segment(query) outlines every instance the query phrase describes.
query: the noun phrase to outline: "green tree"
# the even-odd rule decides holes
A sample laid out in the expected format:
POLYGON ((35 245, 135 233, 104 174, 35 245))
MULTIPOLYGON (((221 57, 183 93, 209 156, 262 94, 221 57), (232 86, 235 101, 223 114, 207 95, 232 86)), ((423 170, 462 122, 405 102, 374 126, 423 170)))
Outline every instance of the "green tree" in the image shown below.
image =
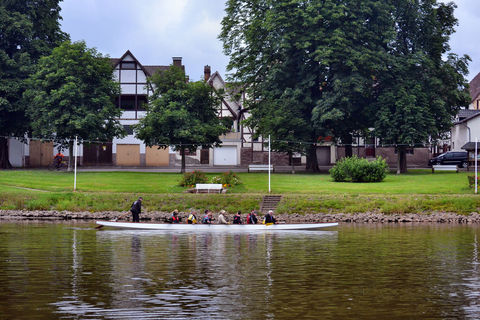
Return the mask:
POLYGON ((413 1, 393 0, 392 21, 392 36, 389 41, 383 65, 384 72, 378 74, 378 86, 374 89, 377 96, 374 106, 376 110, 375 131, 377 136, 381 137, 382 142, 396 145, 398 156, 397 173, 403 173, 407 171, 406 147, 426 143, 432 138, 436 139, 443 133, 449 131, 452 125, 452 119, 462 106, 468 106, 469 101, 468 86, 465 76, 468 72, 468 56, 459 57, 449 52, 450 48, 448 42, 450 36, 454 31, 457 21, 454 16, 455 5, 451 3, 445 4, 432 0, 413 1))
MULTIPOLYGON (((232 77, 246 84, 252 116, 248 122, 259 134, 272 136, 274 150, 290 152, 293 142, 307 157, 307 169, 317 170, 316 143, 317 137, 331 135, 349 145, 352 141, 352 133, 366 133, 373 127, 384 143, 403 145, 422 142, 449 128, 452 116, 460 106, 465 105, 466 91, 465 72, 468 58, 449 55, 447 59, 441 59, 448 50, 448 39, 456 22, 453 14, 454 4, 438 4, 436 0, 340 0, 229 0, 219 39, 223 40, 225 53, 230 56, 229 70, 234 70, 232 77)), ((402 147, 399 153, 405 159, 402 147)))
POLYGON ((202 81, 194 82, 187 82, 184 72, 181 68, 172 65, 170 68, 154 75, 149 80, 153 86, 154 92, 150 98, 146 116, 135 127, 136 137, 144 141, 147 146, 163 148, 174 146, 176 150, 180 150, 182 161, 181 172, 185 172, 185 150, 195 151, 200 146, 207 148, 221 144, 219 136, 229 131, 218 116, 218 108, 221 102, 221 98, 214 91, 211 86, 202 81))
POLYGON ((233 77, 248 85, 249 106, 252 116, 248 122, 259 134, 271 135, 273 150, 289 152, 299 151, 307 155, 307 169, 317 172, 316 143, 319 136, 335 135, 351 142, 351 131, 368 128, 369 113, 363 111, 371 100, 370 89, 373 82, 371 70, 378 44, 370 40, 380 35, 384 30, 378 27, 385 14, 380 16, 382 1, 327 0, 321 1, 287 0, 266 0, 246 1, 232 0, 227 2, 226 16, 222 22, 223 27, 220 37, 224 43, 224 50, 230 57, 229 70, 235 70, 233 77))
POLYGON ((26 79, 34 72, 36 63, 40 57, 50 53, 52 49, 69 37, 60 30, 60 13, 59 0, 40 1, 18 0, 0 0, 0 126, 0 168, 6 168, 10 167, 8 159, 8 136, 23 137, 29 129, 29 119, 26 113, 26 103, 21 97, 26 88, 26 79))
POLYGON ((94 49, 87 48, 85 42, 79 42, 71 43, 68 40, 53 50, 51 55, 42 57, 39 62, 37 70, 30 78, 30 87, 25 93, 25 97, 30 104, 28 110, 31 117, 33 135, 52 140, 60 147, 69 149, 69 168, 71 168, 73 155, 73 142, 77 136, 80 144, 84 141, 105 141, 124 134, 123 128, 118 121, 122 111, 114 103, 114 98, 119 92, 118 84, 113 79, 113 70, 108 58, 104 57, 94 49))

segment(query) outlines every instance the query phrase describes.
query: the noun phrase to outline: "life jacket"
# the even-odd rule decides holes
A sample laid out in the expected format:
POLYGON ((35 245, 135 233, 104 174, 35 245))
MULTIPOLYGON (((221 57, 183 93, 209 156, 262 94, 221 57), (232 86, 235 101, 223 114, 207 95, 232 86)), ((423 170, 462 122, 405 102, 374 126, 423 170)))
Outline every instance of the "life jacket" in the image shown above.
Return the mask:
POLYGON ((247 223, 248 224, 252 224, 251 215, 252 214, 248 214, 247 217, 247 221, 246 219, 247 223))
POLYGON ((190 224, 196 224, 197 222, 196 216, 195 215, 191 213, 188 217, 187 221, 189 225, 190 224))
POLYGON ((171 219, 171 223, 179 223, 179 219, 178 216, 176 216, 172 215, 171 219))
POLYGON ((242 224, 241 217, 237 215, 235 215, 233 219, 233 224, 242 224))
POLYGON ((209 215, 205 215, 202 220, 202 223, 205 224, 209 224, 211 223, 211 219, 207 216, 209 215))
POLYGON ((269 225, 274 224, 275 224, 276 220, 275 219, 272 215, 266 215, 264 219, 263 224, 269 225))

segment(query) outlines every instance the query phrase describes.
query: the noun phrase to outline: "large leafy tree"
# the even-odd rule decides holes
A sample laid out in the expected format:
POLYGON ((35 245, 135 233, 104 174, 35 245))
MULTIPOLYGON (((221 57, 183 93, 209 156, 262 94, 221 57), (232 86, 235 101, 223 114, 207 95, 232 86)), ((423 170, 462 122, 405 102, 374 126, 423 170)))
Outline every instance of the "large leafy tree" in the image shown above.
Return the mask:
POLYGON ((247 85, 248 107, 252 115, 247 124, 263 135, 270 135, 272 140, 271 146, 273 150, 290 152, 294 149, 307 154, 307 167, 313 170, 318 170, 316 155, 316 145, 312 144, 322 132, 312 124, 312 111, 322 94, 320 86, 324 79, 325 67, 314 59, 315 46, 322 36, 309 37, 310 24, 315 20, 315 14, 308 11, 309 4, 304 1, 287 1, 255 0, 251 1, 231 0, 227 2, 226 15, 222 22, 222 32, 220 37, 224 43, 224 52, 230 56, 229 70, 235 70, 232 78, 247 85))
POLYGON ((293 143, 301 151, 307 154, 307 169, 317 170, 315 141, 319 135, 332 135, 350 145, 352 131, 365 132, 374 127, 384 143, 403 144, 413 141, 419 143, 447 128, 456 109, 465 103, 465 81, 466 59, 450 55, 448 59, 442 60, 443 55, 448 49, 448 37, 454 30, 453 4, 439 4, 434 0, 340 0, 229 0, 227 4, 226 12, 220 37, 224 43, 224 50, 230 57, 229 69, 234 70, 233 77, 247 84, 250 108, 253 116, 249 122, 260 134, 272 134, 274 150, 290 151, 293 143), (442 101, 438 108, 432 107, 442 101))
POLYGON ((381 137, 383 143, 396 145, 398 156, 397 173, 403 173, 407 171, 406 154, 407 147, 425 143, 430 139, 436 139, 443 133, 450 130, 453 118, 461 106, 468 106, 469 101, 468 86, 465 77, 468 71, 468 56, 461 57, 449 52, 448 40, 457 22, 454 16, 454 3, 443 4, 433 0, 412 1, 392 0, 393 8, 392 12, 393 32, 389 42, 383 65, 384 72, 377 73, 378 85, 375 89, 377 98, 374 104, 376 111, 375 127, 377 136, 381 137))
POLYGON ((194 82, 188 82, 182 69, 173 65, 170 68, 154 75, 149 80, 155 90, 150 98, 146 116, 135 126, 136 137, 143 140, 147 146, 163 148, 174 146, 176 150, 180 150, 182 161, 181 172, 185 172, 185 150, 195 151, 199 147, 210 147, 219 145, 221 141, 219 136, 227 132, 228 128, 218 116, 218 108, 221 102, 221 98, 209 85, 202 81, 194 82))
POLYGON ((225 51, 230 57, 229 70, 235 70, 233 77, 247 84, 250 108, 253 116, 249 120, 248 125, 255 127, 258 133, 272 135, 272 149, 285 152, 299 151, 307 155, 307 169, 317 172, 316 143, 319 136, 334 135, 351 144, 351 131, 368 128, 371 113, 364 112, 372 98, 370 89, 374 82, 372 71, 374 63, 379 61, 375 54, 383 43, 379 39, 385 30, 385 12, 382 1, 327 0, 321 1, 289 0, 264 0, 246 1, 232 0, 227 2, 226 17, 222 20, 223 28, 220 37, 223 41, 225 51))
POLYGON ((0 137, 0 168, 9 168, 8 155, 8 136, 23 137, 29 128, 29 119, 26 115, 26 103, 21 97, 26 88, 26 79, 34 72, 36 63, 40 57, 50 53, 52 49, 69 37, 60 30, 60 13, 59 0, 36 1, 26 0, 0 0, 0 137))
MULTIPOLYGON (((118 84, 113 79, 113 70, 108 58, 104 57, 94 49, 87 48, 84 41, 71 43, 66 41, 52 51, 51 55, 42 57, 39 62, 37 70, 30 78, 30 87, 25 93, 25 97, 29 103, 29 114, 31 118, 33 135, 52 140, 61 147, 69 149, 69 158, 72 159, 73 153, 73 142, 77 136, 80 143, 84 141, 107 141, 116 136, 124 135, 123 129, 118 120, 122 110, 115 105, 114 98, 119 92, 118 84)), ((68 161, 70 169, 72 161, 68 161)))

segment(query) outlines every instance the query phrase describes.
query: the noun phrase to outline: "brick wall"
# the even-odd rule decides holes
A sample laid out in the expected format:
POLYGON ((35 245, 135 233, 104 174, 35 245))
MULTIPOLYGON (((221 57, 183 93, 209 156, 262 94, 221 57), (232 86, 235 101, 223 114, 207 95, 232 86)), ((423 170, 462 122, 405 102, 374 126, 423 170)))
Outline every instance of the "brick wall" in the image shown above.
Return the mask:
MULTIPOLYGON (((241 148, 241 165, 246 166, 250 164, 268 164, 268 151, 253 151, 252 148, 241 148)), ((271 152, 271 164, 279 166, 289 166, 289 158, 287 153, 271 152)))
MULTIPOLYGON (((434 156, 431 153, 429 148, 414 148, 413 154, 407 153, 407 163, 408 167, 427 167, 428 160, 434 156)), ((397 163, 397 155, 395 152, 395 148, 391 147, 377 147, 375 150, 375 156, 380 156, 386 159, 387 163, 390 167, 396 167, 397 163)), ((353 155, 356 155, 360 157, 365 157, 365 148, 363 147, 358 148, 354 146, 353 151, 353 155)), ((337 161, 345 156, 345 147, 337 147, 337 161)))

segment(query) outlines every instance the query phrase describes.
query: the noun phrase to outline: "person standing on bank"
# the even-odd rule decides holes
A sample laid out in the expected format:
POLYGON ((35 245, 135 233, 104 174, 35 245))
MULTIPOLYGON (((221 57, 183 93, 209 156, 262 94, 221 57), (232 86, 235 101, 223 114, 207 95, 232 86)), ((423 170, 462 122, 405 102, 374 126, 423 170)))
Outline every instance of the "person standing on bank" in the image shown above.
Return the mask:
POLYGON ((141 212, 141 206, 143 199, 142 197, 139 197, 132 205, 130 210, 132 214, 132 218, 133 222, 139 222, 139 216, 141 212))

